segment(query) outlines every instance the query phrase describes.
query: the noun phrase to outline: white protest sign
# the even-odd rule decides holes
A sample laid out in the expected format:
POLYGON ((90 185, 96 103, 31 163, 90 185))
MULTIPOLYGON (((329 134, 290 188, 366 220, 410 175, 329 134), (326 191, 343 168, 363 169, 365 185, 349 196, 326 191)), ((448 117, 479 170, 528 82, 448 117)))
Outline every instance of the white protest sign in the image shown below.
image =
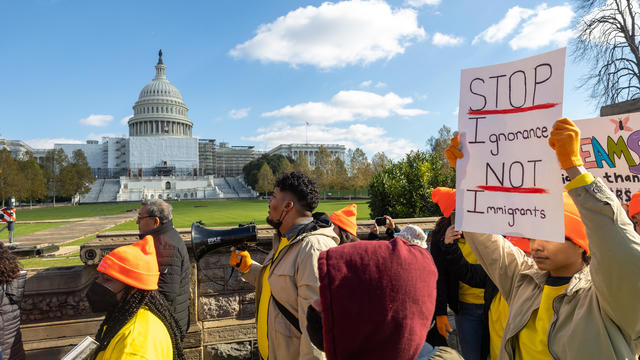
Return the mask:
POLYGON ((562 116, 563 83, 566 48, 504 64, 463 70, 461 74, 461 88, 458 125, 463 156, 457 163, 456 229, 484 233, 511 235, 560 242, 564 242, 564 225, 562 193, 563 187, 558 178, 561 172, 555 153, 548 145, 548 138, 554 122, 562 116))
MULTIPOLYGON (((580 154, 585 166, 594 176, 599 177, 623 203, 629 202, 632 194, 640 189, 640 113, 634 113, 574 121, 581 131, 580 154)), ((571 180, 567 175, 563 173, 562 180, 565 185, 571 180)))

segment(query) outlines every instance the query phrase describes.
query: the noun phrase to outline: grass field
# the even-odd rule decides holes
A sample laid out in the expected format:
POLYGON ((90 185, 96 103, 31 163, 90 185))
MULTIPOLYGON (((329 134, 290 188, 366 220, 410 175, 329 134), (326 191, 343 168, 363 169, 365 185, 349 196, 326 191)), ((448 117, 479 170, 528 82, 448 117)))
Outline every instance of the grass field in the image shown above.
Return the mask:
POLYGON ((132 209, 138 209, 140 204, 134 203, 124 203, 122 204, 91 204, 76 206, 66 206, 29 209, 17 209, 16 215, 17 221, 51 220, 78 218, 120 214, 132 209))
MULTIPOLYGON (((201 220, 211 227, 218 226, 236 226, 241 223, 247 223, 255 220, 256 224, 266 224, 265 219, 267 215, 268 206, 266 200, 239 200, 237 201, 194 201, 172 202, 174 220, 173 220, 175 228, 189 228, 194 221, 201 220)), ((358 201, 321 201, 317 211, 330 213, 346 206, 351 203, 357 203, 359 212, 358 217, 359 220, 369 219, 369 209, 366 201, 362 200, 358 201)), ((112 228, 108 231, 137 230, 135 219, 112 228)))

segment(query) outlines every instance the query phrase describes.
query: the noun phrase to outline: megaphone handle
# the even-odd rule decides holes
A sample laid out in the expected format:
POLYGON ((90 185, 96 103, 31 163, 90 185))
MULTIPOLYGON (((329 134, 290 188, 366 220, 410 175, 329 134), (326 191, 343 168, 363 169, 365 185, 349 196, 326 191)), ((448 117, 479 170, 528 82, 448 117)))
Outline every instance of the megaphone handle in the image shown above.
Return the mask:
POLYGON ((237 268, 239 268, 242 262, 242 260, 241 260, 234 266, 237 268))

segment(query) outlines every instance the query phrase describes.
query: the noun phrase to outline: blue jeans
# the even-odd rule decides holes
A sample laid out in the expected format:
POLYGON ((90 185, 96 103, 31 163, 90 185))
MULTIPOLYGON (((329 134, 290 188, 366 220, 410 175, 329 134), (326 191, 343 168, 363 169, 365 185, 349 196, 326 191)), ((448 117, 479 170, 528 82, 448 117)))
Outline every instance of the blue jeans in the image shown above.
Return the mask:
POLYGON ((458 339, 461 349, 462 355, 465 360, 484 360, 481 358, 482 348, 482 341, 483 323, 482 316, 484 304, 474 304, 459 302, 458 308, 458 312, 455 317, 456 328, 458 335, 458 339))

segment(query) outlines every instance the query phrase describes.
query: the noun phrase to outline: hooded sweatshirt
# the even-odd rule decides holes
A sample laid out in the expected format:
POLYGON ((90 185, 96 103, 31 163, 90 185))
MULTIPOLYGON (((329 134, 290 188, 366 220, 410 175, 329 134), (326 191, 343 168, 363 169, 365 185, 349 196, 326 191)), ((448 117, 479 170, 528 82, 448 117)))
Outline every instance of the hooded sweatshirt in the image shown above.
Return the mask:
POLYGON ((435 306, 437 272, 431 255, 424 249, 399 238, 386 242, 355 242, 332 248, 320 254, 318 262, 324 343, 324 350, 328 360, 390 359, 401 360, 414 360, 423 348, 435 306))

